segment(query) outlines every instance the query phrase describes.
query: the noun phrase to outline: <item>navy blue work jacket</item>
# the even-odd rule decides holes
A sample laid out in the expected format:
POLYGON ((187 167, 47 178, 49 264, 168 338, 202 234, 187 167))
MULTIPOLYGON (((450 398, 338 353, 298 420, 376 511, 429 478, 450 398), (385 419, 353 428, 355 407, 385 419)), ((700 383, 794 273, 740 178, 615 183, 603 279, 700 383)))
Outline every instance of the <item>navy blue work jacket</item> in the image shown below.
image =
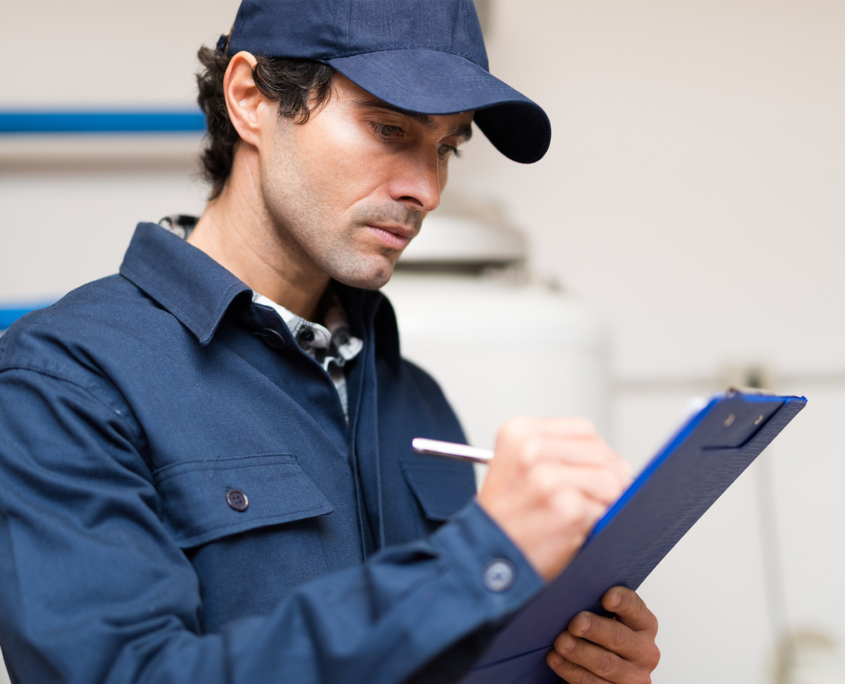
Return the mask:
POLYGON ((415 436, 461 441, 461 428, 434 380, 400 357, 394 313, 382 294, 334 285, 365 348, 348 371, 349 423, 328 373, 299 348, 276 311, 253 303, 250 288, 205 254, 154 224, 139 224, 118 274, 79 288, 51 307, 25 316, 0 339, 0 641, 13 682, 24 684, 72 683, 344 683, 388 684, 406 681, 455 681, 471 664, 499 623, 541 589, 543 583, 513 544, 473 500, 474 482, 468 466, 414 455, 409 445, 415 436), (485 584, 485 569, 499 559, 515 570, 512 583, 485 584))

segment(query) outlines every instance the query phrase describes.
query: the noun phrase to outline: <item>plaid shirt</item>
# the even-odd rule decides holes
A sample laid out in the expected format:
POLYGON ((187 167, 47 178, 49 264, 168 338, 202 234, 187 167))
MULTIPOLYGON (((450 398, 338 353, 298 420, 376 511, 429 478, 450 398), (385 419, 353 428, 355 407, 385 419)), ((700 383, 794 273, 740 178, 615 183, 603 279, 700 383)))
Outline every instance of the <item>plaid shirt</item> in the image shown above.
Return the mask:
MULTIPOLYGON (((363 347, 363 341, 351 334, 346 313, 334 292, 329 287, 322 298, 317 309, 317 316, 322 323, 311 322, 297 315, 261 294, 253 292, 253 303, 271 308, 279 314, 302 349, 319 363, 330 376, 337 390, 344 413, 348 421, 348 394, 344 366, 358 355, 363 347)), ((192 216, 180 215, 171 215, 163 219, 158 223, 182 239, 188 239, 198 219, 192 216)))

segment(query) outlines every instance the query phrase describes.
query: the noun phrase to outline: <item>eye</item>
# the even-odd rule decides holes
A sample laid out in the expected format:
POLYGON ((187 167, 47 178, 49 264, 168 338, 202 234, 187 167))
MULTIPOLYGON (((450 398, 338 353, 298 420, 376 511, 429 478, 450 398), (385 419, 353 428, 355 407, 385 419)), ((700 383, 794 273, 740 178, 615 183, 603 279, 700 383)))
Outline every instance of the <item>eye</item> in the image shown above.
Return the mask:
POLYGON ((404 131, 400 126, 383 124, 375 122, 371 122, 370 125, 381 138, 386 141, 392 141, 402 137, 404 131))
POLYGON ((461 154, 460 150, 456 147, 451 145, 441 144, 438 150, 438 153, 441 159, 447 159, 451 156, 454 156, 456 158, 460 158, 461 154))

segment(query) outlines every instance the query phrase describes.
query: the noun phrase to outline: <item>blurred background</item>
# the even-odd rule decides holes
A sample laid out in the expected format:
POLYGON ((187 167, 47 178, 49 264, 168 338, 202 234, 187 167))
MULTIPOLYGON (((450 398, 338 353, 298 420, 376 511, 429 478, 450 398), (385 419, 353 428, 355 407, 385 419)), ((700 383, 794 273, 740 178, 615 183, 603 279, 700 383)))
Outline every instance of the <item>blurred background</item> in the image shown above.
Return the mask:
MULTIPOLYGON (((843 321, 845 232, 845 2, 815 0, 479 0, 492 72, 545 106, 555 132, 550 153, 538 165, 520 166, 501 157, 479 133, 454 164, 442 217, 430 216, 432 241, 418 245, 388 289, 397 306, 408 355, 434 371, 455 403, 474 443, 490 445, 497 423, 510 413, 581 412, 597 422, 615 449, 639 468, 671 431, 688 397, 752 381, 809 398, 808 408, 697 524, 642 586, 641 593, 660 620, 661 664, 653 677, 656 684, 828 684, 845 682, 845 594, 838 593, 845 560, 845 435, 845 325, 843 321), (462 354, 476 350, 480 333, 496 353, 489 359, 510 380, 472 379, 462 354), (445 349, 425 331, 438 314, 466 327, 466 345, 445 349), (436 296, 461 302, 462 310, 424 309, 436 296), (454 236, 467 235, 464 256, 449 262, 454 236), (464 283, 459 297, 449 283, 464 283)), ((157 112, 176 126, 192 127, 196 49, 230 30, 238 0, 0 0, 4 56, 0 93, 0 307, 8 313, 49 302, 86 281, 116 272, 136 222, 176 213, 202 213, 207 189, 195 176, 201 133, 85 134, 25 133, 12 113, 157 112)))

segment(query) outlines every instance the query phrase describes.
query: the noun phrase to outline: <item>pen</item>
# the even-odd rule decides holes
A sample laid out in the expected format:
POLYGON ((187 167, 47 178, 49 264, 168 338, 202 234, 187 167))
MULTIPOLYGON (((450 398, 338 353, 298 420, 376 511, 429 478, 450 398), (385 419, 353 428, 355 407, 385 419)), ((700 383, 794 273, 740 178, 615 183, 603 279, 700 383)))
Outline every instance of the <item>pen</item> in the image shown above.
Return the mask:
POLYGON ((438 456, 466 462, 481 463, 488 463, 494 457, 494 451, 467 445, 422 438, 413 438, 412 447, 415 453, 425 455, 438 456))

